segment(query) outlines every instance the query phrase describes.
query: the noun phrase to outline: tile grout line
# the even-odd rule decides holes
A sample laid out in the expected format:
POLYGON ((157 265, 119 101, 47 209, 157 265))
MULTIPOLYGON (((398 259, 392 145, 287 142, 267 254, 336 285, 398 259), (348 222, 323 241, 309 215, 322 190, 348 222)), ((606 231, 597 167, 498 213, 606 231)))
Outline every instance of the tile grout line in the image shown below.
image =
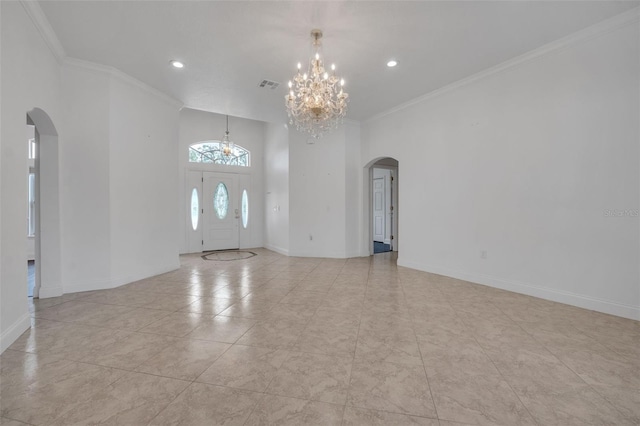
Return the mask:
MULTIPOLYGON (((411 308, 408 308, 409 312, 410 322, 411 320, 411 326, 422 364, 423 369, 425 376, 431 399, 435 412, 438 422, 439 424, 440 418, 435 400, 427 372, 421 347, 417 336, 416 329, 413 318, 414 318, 411 308)), ((404 285, 399 274, 398 279, 399 279, 405 301, 408 304, 404 285)))
POLYGON ((356 335, 356 344, 354 349, 349 379, 347 386, 347 394, 343 410, 342 420, 341 424, 345 425, 344 424, 344 419, 349 401, 351 386, 351 380, 352 382, 354 368, 356 363, 355 358, 357 351, 359 339, 363 311, 369 284, 369 280, 371 276, 372 262, 371 256, 368 263, 367 278, 365 285, 363 296, 363 305, 360 311, 359 317, 358 328, 356 335))
MULTIPOLYGON (((619 413, 625 418, 628 418, 628 416, 616 406, 613 404, 593 386, 589 383, 579 374, 572 368, 568 365, 559 357, 547 347, 547 345, 539 341, 534 335, 530 333, 525 329, 518 323, 516 323, 520 329, 521 329, 540 345, 555 358, 565 367, 579 378, 587 387, 593 391, 598 395, 612 408, 619 413)), ((584 334, 588 337, 592 338, 591 337, 582 332, 571 324, 567 325, 573 328, 580 334, 584 334)), ((511 386, 508 380, 507 383, 511 386)))
MULTIPOLYGON (((493 359, 487 354, 485 348, 479 343, 474 332, 473 338, 476 343, 483 353, 491 363, 499 374, 502 381, 504 381, 520 403, 525 409, 533 421, 538 425, 542 426, 538 420, 531 412, 529 408, 522 400, 509 381, 498 367, 493 359)), ((501 309, 490 302, 491 305, 499 311, 504 314, 504 313, 501 309)), ((505 314, 508 319, 513 323, 515 323, 509 316, 505 314)), ((465 323, 464 319, 460 318, 463 323, 465 323)))

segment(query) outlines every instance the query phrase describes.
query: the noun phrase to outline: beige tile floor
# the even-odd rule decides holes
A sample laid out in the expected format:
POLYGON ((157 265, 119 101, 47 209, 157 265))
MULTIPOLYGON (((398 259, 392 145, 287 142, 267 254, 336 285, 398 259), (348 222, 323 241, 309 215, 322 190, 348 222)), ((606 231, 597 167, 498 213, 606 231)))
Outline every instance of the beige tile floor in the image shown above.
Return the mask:
POLYGON ((259 248, 257 257, 235 261, 206 261, 195 255, 182 256, 179 270, 117 288, 36 301, 32 306, 33 326, 0 356, 1 425, 123 424, 128 425, 268 425, 462 425, 640 425, 640 323, 431 274, 396 267, 393 253, 346 260, 289 258, 259 248))

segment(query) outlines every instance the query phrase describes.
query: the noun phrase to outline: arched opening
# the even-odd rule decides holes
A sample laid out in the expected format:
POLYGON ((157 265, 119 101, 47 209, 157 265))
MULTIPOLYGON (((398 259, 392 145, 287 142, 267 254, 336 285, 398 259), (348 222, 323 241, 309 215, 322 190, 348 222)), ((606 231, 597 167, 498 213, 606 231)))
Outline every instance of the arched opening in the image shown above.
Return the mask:
POLYGON ((35 152, 33 164, 33 229, 35 262, 33 297, 38 298, 54 297, 62 295, 63 291, 61 284, 60 233, 59 178, 58 143, 58 133, 49 115, 41 109, 35 108, 26 114, 26 126, 33 126, 33 141, 35 152))
POLYGON ((37 153, 35 126, 29 122, 31 121, 27 116, 27 125, 26 140, 28 147, 28 159, 27 182, 28 191, 27 194, 27 293, 28 297, 33 297, 35 288, 35 269, 36 250, 35 246, 36 230, 37 195, 36 192, 36 170, 35 161, 37 153))
POLYGON ((396 159, 389 157, 379 157, 370 161, 364 168, 364 214, 363 222, 364 230, 363 234, 366 238, 365 247, 369 248, 369 255, 388 252, 397 252, 399 247, 399 211, 398 207, 399 201, 399 163, 396 159))

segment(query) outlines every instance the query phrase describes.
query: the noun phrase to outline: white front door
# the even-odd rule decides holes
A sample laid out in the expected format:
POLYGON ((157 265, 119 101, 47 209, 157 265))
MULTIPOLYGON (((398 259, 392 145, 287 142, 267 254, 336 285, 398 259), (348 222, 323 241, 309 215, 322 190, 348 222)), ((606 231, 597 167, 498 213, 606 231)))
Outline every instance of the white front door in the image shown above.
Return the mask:
POLYGON ((395 178, 394 177, 394 171, 389 172, 386 196, 388 201, 387 229, 387 233, 385 236, 385 243, 390 245, 391 251, 394 251, 394 233, 397 233, 396 228, 397 223, 395 221, 395 204, 396 200, 394 192, 395 192, 394 187, 395 178))
POLYGON ((373 179, 373 241, 383 242, 385 239, 385 227, 386 223, 385 204, 385 180, 383 177, 373 179))
POLYGON ((212 250, 235 249, 239 248, 239 226, 240 216, 238 190, 238 175, 223 173, 203 172, 203 203, 202 208, 203 230, 203 251, 212 250))

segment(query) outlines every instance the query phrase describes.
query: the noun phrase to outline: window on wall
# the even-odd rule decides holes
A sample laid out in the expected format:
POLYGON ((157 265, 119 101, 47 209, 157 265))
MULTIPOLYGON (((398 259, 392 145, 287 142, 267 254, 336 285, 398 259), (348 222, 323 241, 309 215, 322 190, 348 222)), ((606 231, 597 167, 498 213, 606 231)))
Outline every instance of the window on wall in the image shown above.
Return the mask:
POLYGON ((227 188, 224 183, 220 182, 217 186, 213 196, 214 209, 218 218, 222 220, 226 217, 229 205, 229 197, 227 188))
POLYGON ((28 157, 30 165, 27 184, 28 186, 28 205, 27 216, 28 222, 27 233, 28 237, 34 237, 35 235, 35 177, 33 164, 37 154, 36 149, 37 145, 34 137, 27 140, 28 148, 28 157))
POLYGON ((28 140, 28 159, 35 159, 36 157, 36 147, 35 138, 33 138, 28 140))
POLYGON ((247 229, 248 223, 249 208, 248 201, 248 196, 247 191, 248 190, 244 189, 242 194, 241 203, 241 208, 242 222, 243 228, 247 229))
POLYGON ((207 141, 191 144, 189 147, 189 162, 198 163, 204 163, 250 167, 250 152, 241 146, 235 145, 230 155, 225 155, 222 149, 223 147, 221 141, 207 141))
POLYGON ((198 226, 200 212, 199 203, 199 198, 197 188, 193 188, 191 196, 191 222, 193 231, 197 230, 198 226))
POLYGON ((28 236, 31 237, 35 236, 35 173, 29 173, 28 178, 28 236))

